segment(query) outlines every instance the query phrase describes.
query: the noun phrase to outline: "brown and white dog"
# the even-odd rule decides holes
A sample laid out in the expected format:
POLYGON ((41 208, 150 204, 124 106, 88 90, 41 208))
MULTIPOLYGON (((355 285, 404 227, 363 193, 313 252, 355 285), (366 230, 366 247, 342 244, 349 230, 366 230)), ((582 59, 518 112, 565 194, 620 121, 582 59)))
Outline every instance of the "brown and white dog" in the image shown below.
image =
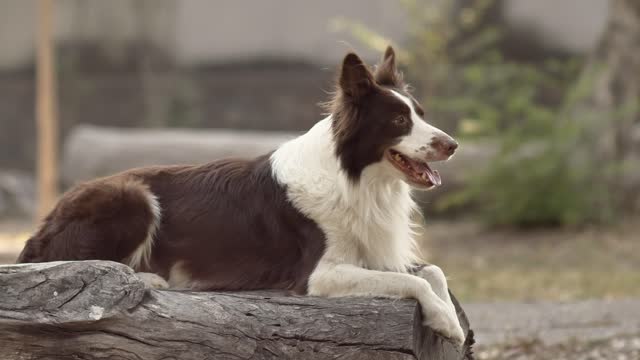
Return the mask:
POLYGON ((379 296, 417 299, 420 303, 428 326, 462 345, 464 338, 442 271, 435 265, 418 267, 411 214, 417 209, 411 197, 411 188, 428 189, 440 184, 440 175, 429 167, 428 162, 447 160, 458 146, 450 136, 425 122, 423 110, 407 91, 396 68, 394 51, 390 46, 379 65, 372 72, 354 52, 344 58, 335 95, 328 105, 331 114, 303 135, 284 144, 273 152, 250 160, 229 159, 198 165, 152 167, 137 169, 78 185, 64 195, 23 249, 18 262, 100 259, 124 262, 139 272, 150 273, 142 277, 158 286, 199 290, 289 289, 299 293, 320 296, 379 296))

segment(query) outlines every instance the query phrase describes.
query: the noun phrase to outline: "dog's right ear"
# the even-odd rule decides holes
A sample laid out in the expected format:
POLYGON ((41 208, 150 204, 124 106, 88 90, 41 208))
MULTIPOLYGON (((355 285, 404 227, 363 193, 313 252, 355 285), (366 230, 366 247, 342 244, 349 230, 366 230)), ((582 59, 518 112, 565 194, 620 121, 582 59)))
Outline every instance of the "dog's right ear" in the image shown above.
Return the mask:
POLYGON ((339 85, 344 95, 355 100, 365 95, 371 91, 375 83, 373 76, 364 62, 354 53, 350 53, 345 56, 343 62, 339 81, 339 85))
POLYGON ((375 81, 380 85, 386 86, 397 87, 402 87, 402 75, 398 71, 396 67, 396 56, 393 47, 388 46, 382 59, 380 63, 376 68, 374 74, 375 81))

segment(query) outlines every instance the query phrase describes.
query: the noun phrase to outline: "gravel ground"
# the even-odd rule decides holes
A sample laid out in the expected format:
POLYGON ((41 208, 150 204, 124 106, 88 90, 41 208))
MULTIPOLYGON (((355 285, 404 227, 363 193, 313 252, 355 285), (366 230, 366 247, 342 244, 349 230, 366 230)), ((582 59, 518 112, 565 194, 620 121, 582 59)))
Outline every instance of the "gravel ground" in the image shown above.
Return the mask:
POLYGON ((478 344, 488 345, 509 343, 538 342, 546 346, 569 342, 576 338, 582 341, 599 341, 624 336, 640 334, 640 299, 624 299, 622 300, 591 300, 561 303, 555 302, 517 303, 513 302, 471 303, 462 303, 475 332, 478 344))
POLYGON ((525 359, 555 360, 570 359, 587 359, 640 360, 640 299, 626 299, 624 300, 593 300, 563 303, 552 302, 534 303, 505 303, 467 304, 463 305, 476 334, 477 344, 475 348, 476 357, 480 360, 525 359))
POLYGON ((592 341, 582 342, 575 340, 569 342, 548 346, 536 341, 532 342, 523 342, 514 344, 487 346, 478 346, 475 353, 478 360, 597 360, 636 360, 640 359, 640 333, 632 336, 619 337, 602 341, 592 341))

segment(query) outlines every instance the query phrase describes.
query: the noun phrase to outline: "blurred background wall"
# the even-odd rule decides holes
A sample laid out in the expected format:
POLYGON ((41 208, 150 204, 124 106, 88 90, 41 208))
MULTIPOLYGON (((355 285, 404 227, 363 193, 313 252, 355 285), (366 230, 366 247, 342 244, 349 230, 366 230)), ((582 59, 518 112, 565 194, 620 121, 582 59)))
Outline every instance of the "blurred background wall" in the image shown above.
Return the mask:
MULTIPOLYGON (((208 161, 217 157, 267 151, 318 121, 323 115, 317 103, 328 99, 335 72, 345 52, 355 50, 373 65, 391 40, 396 48, 402 70, 415 95, 427 110, 428 121, 456 136, 461 145, 453 161, 433 164, 444 176, 441 188, 418 195, 428 227, 419 241, 429 261, 443 267, 457 296, 464 301, 527 301, 549 300, 560 301, 640 298, 640 55, 640 0, 263 0, 53 0, 59 105, 60 169, 57 190, 63 191, 72 183, 141 165, 208 161)), ((35 33, 38 26, 36 0, 0 0, 0 263, 13 262, 34 227, 36 198, 35 33)), ((628 306, 608 305, 619 312, 614 318, 600 302, 578 307, 570 315, 586 332, 604 337, 633 332, 632 344, 640 344, 638 316, 628 316, 626 308, 639 308, 636 300, 628 306), (597 313, 603 314, 604 322, 592 321, 597 313)), ((486 307, 487 321, 472 320, 479 330, 514 335, 513 312, 504 312, 503 302, 486 307)), ((588 351, 586 358, 638 358, 638 354, 593 356, 584 336, 569 332, 566 356, 548 352, 532 359, 583 358, 575 354, 588 351)), ((558 320, 545 306, 541 313, 527 313, 534 321, 516 327, 544 336, 556 337, 558 320), (548 323, 550 331, 542 330, 539 323, 548 323)), ((537 352, 544 343, 529 335, 517 352, 486 353, 478 359, 533 358, 518 352, 537 352)))
MULTIPOLYGON (((57 0, 55 36, 58 46, 61 134, 63 140, 73 126, 83 123, 127 127, 205 127, 274 130, 304 130, 317 121, 322 114, 316 103, 326 98, 326 91, 330 90, 333 70, 344 53, 352 47, 373 63, 379 57, 376 52, 359 44, 350 34, 332 30, 332 22, 338 17, 356 20, 400 44, 404 42, 409 31, 407 10, 394 1, 372 0, 305 2, 292 0, 256 1, 158 0, 57 0)), ((34 162, 34 57, 35 1, 3 0, 0 15, 0 168, 32 170, 34 162)), ((607 17, 607 0, 542 0, 538 1, 512 0, 502 2, 495 15, 509 27, 508 47, 527 56, 549 53, 586 53, 594 47, 605 25, 607 17)))
MULTIPOLYGON (((126 57, 122 49, 137 43, 146 42, 184 66, 236 62, 252 58, 303 61, 322 65, 333 64, 346 50, 340 43, 346 35, 327 31, 331 20, 337 16, 357 19, 399 42, 406 36, 407 12, 394 1, 370 0, 303 2, 292 0, 276 0, 265 2, 246 0, 231 1, 183 0, 57 0, 56 39, 67 46, 98 46, 113 47, 113 58, 126 57)), ((510 26, 527 37, 537 37, 550 48, 575 52, 587 52, 593 47, 605 25, 607 17, 608 0, 541 0, 537 1, 511 0, 503 3, 505 19, 510 26)), ((24 68, 33 63, 35 19, 35 1, 3 0, 3 8, 0 14, 0 69, 4 71, 24 68)), ((370 61, 378 58, 371 50, 360 49, 370 61)))

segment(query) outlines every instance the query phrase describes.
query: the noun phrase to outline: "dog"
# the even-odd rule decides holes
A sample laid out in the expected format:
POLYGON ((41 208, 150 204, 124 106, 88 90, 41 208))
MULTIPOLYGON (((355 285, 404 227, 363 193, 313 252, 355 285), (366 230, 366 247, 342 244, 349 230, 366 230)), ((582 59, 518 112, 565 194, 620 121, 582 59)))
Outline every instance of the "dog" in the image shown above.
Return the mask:
POLYGON ((353 52, 345 56, 340 69, 335 92, 326 105, 329 115, 304 134, 283 144, 271 153, 251 159, 224 159, 201 165, 161 166, 141 168, 80 184, 65 193, 24 247, 17 262, 35 262, 96 259, 122 262, 137 271, 145 282, 153 287, 198 290, 239 290, 278 289, 324 297, 369 296, 418 299, 426 325, 460 345, 464 342, 464 335, 448 292, 447 281, 441 269, 434 265, 415 266, 419 260, 414 242, 415 230, 411 215, 418 209, 411 196, 412 189, 425 190, 442 184, 440 176, 428 163, 450 159, 458 145, 452 137, 427 123, 423 109, 409 93, 396 66, 396 56, 392 47, 388 47, 380 63, 372 70, 353 52))

